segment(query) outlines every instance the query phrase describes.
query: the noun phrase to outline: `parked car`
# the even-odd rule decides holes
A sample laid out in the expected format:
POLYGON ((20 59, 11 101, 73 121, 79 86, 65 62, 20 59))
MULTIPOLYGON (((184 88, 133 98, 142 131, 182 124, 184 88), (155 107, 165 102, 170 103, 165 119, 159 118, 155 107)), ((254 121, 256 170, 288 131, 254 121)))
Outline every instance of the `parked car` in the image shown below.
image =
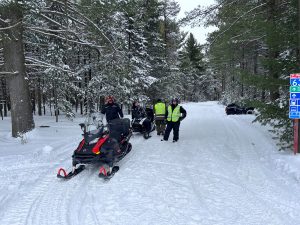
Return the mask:
POLYGON ((234 103, 227 105, 225 109, 225 111, 227 115, 238 114, 253 114, 254 112, 254 107, 244 107, 240 106, 235 103, 234 103))

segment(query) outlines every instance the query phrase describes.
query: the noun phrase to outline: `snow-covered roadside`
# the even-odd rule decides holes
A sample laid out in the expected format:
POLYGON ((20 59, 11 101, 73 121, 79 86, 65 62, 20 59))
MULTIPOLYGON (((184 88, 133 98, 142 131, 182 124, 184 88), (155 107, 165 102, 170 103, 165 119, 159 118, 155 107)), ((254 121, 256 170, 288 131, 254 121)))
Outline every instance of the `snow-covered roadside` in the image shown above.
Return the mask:
POLYGON ((108 225, 123 224, 179 224, 224 225, 232 224, 295 225, 300 223, 300 196, 298 175, 300 175, 299 156, 294 156, 292 152, 279 152, 266 128, 250 123, 253 119, 252 115, 225 116, 224 107, 214 102, 184 104, 189 116, 182 122, 179 143, 161 142, 159 137, 154 134, 152 138, 145 140, 138 134, 131 139, 133 150, 120 164, 120 171, 106 184, 97 177, 98 168, 91 166, 77 177, 67 182, 62 182, 55 177, 57 170, 60 166, 68 167, 71 163, 71 154, 81 138, 78 123, 83 121, 79 118, 73 122, 65 120, 57 124, 52 117, 36 118, 37 128, 28 135, 28 143, 24 145, 9 137, 9 120, 0 121, 0 223, 5 225, 16 224, 100 224, 108 225), (39 125, 49 125, 49 128, 40 128, 39 125))
POLYGON ((254 119, 253 115, 242 116, 238 115, 232 115, 228 117, 233 118, 246 127, 248 126, 255 127, 257 131, 261 137, 270 140, 268 145, 265 146, 265 149, 262 149, 261 154, 263 154, 262 161, 266 161, 272 165, 276 170, 284 173, 292 177, 298 181, 300 181, 300 154, 294 155, 294 152, 288 150, 284 151, 278 151, 279 147, 276 145, 276 141, 272 139, 272 133, 268 132, 269 126, 262 126, 258 123, 251 123, 254 119))

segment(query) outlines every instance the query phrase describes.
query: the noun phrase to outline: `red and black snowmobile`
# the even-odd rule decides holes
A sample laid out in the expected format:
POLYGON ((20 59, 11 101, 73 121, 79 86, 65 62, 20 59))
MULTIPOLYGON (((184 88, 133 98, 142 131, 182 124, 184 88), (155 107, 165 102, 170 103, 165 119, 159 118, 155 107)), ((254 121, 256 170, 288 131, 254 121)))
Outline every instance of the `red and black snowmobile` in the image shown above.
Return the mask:
POLYGON ((59 169, 57 176, 59 178, 68 179, 73 177, 85 169, 85 164, 91 164, 102 163, 99 172, 99 176, 105 178, 110 178, 118 171, 119 167, 114 165, 119 161, 127 155, 131 150, 132 146, 129 141, 132 134, 130 127, 130 120, 126 118, 124 119, 116 119, 111 121, 105 126, 101 123, 97 130, 87 131, 86 124, 80 124, 81 128, 83 131, 83 139, 80 143, 77 148, 74 152, 72 156, 72 161, 73 167, 72 171, 68 173, 62 168, 59 169))

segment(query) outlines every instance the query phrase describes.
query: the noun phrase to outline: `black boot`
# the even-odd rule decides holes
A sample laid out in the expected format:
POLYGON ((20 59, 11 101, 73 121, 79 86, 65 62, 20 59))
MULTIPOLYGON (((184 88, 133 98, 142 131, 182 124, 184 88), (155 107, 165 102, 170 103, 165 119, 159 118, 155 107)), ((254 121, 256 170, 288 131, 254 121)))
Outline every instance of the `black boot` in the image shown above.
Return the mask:
POLYGON ((144 136, 145 139, 147 139, 151 137, 149 133, 150 132, 145 132, 143 136, 144 136))

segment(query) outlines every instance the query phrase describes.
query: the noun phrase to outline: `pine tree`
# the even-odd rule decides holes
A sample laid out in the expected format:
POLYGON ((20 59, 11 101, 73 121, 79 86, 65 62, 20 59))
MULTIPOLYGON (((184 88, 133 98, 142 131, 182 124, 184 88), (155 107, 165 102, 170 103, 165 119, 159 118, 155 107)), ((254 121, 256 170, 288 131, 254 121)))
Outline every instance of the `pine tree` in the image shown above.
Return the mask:
POLYGON ((209 93, 208 89, 209 85, 206 84, 210 83, 204 73, 205 69, 203 59, 204 61, 204 56, 202 52, 202 48, 197 42, 192 33, 190 33, 189 37, 186 42, 180 54, 180 68, 183 74, 182 77, 183 81, 182 82, 184 89, 184 99, 190 101, 196 101, 201 100, 208 99, 207 93, 209 93))

